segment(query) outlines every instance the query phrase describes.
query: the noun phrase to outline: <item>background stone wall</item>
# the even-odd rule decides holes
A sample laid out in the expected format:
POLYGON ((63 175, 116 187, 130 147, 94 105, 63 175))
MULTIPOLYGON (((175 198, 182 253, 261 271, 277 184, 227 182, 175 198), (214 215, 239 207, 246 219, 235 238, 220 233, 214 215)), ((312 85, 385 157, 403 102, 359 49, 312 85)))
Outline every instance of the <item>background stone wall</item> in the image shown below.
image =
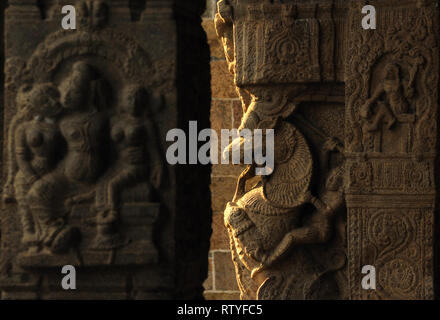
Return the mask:
MULTIPOLYGON (((204 284, 205 290, 204 295, 207 300, 234 299, 239 299, 239 291, 235 277, 235 272, 231 257, 228 235, 223 223, 223 213, 226 203, 232 199, 237 177, 241 171, 240 167, 229 165, 213 165, 211 180, 211 196, 213 216, 212 227, 212 232, 209 256, 209 268, 208 277, 204 284)), ((203 17, 203 26, 207 34, 211 53, 211 82, 212 92, 211 117, 211 127, 220 135, 220 129, 238 128, 241 122, 242 112, 241 103, 236 93, 232 75, 229 73, 222 46, 216 35, 214 24, 214 18, 216 10, 216 0, 207 0, 207 9, 203 17)))

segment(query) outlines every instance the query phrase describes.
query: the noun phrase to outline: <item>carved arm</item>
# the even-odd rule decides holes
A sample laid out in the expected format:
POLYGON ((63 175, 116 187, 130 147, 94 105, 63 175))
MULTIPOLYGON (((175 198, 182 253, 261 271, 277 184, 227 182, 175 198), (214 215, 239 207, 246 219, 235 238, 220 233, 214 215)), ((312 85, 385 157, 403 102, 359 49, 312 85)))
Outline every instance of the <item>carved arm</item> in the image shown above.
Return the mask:
POLYGON ((15 147, 16 160, 19 168, 24 174, 28 183, 31 184, 39 178, 37 174, 33 169, 30 163, 29 155, 29 151, 26 140, 26 136, 25 123, 17 128, 15 135, 16 146, 15 147))
POLYGON ((96 191, 94 190, 91 191, 83 194, 80 194, 66 199, 65 204, 66 207, 70 207, 74 205, 75 204, 79 204, 91 200, 95 197, 96 191))

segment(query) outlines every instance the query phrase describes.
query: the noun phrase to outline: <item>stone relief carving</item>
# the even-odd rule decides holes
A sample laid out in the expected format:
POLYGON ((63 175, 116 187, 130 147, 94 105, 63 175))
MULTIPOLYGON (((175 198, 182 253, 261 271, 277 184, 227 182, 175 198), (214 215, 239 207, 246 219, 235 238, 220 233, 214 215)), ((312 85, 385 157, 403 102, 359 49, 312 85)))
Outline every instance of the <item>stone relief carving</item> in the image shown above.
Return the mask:
MULTIPOLYGON (((343 153, 343 147, 338 138, 323 132, 319 127, 321 122, 313 124, 299 109, 302 102, 307 102, 314 89, 305 85, 275 86, 262 86, 253 84, 264 84, 275 76, 282 83, 315 81, 320 79, 320 68, 317 61, 319 24, 317 19, 296 20, 298 6, 289 4, 231 3, 219 1, 216 25, 219 37, 225 37, 225 25, 234 35, 228 35, 228 41, 223 41, 228 62, 233 57, 236 84, 243 103, 244 115, 239 129, 275 129, 275 162, 273 172, 268 176, 255 177, 255 164, 248 165, 238 179, 234 197, 225 209, 224 220, 229 234, 238 283, 242 299, 321 299, 346 297, 345 254, 344 244, 345 224, 341 219, 345 214, 343 174, 345 166, 343 160, 336 164, 330 164, 330 153, 343 153), (305 127, 314 136, 312 144, 302 131, 305 127), (328 255, 323 254, 323 247, 328 251, 328 255), (296 122, 303 123, 300 130, 296 122), (317 172, 322 176, 316 179, 317 172)), ((238 142, 243 149, 246 144, 244 137, 238 142)), ((233 142, 225 152, 232 149, 233 142)))
MULTIPOLYGON (((436 1, 371 1, 381 12, 377 32, 364 32, 359 26, 362 16, 359 1, 318 1, 220 0, 216 25, 245 110, 241 129, 275 129, 275 167, 271 176, 256 178, 251 164, 239 177, 235 195, 224 212, 242 299, 311 299, 334 298, 369 299, 433 299, 435 179, 438 94, 438 10, 436 1), (360 268, 368 263, 377 266, 378 288, 373 292, 362 291, 360 268), (345 133, 335 133, 345 112, 345 133), (343 114, 336 105, 345 94, 343 114)), ((2 275, 5 260, 18 264, 7 268, 7 275, 21 268, 42 268, 70 264, 91 266, 157 263, 158 253, 152 238, 153 226, 162 213, 155 192, 163 177, 154 137, 153 117, 158 108, 151 93, 164 84, 164 75, 173 74, 173 63, 156 62, 134 38, 108 25, 112 1, 80 0, 79 29, 74 34, 59 30, 29 44, 30 52, 21 52, 12 45, 7 49, 5 88, 7 141, 5 146, 6 172, 3 194, 5 205, 2 224, 12 225, 13 218, 20 220, 22 248, 18 254, 12 254, 2 238, 2 275)), ((9 18, 28 23, 38 10, 23 10, 19 1, 12 1, 9 18)))
POLYGON ((209 231, 210 215, 204 214, 210 207, 208 196, 209 171, 207 167, 195 177, 192 169, 168 166, 165 162, 166 134, 169 130, 186 125, 190 119, 205 123, 209 122, 208 108, 209 104, 209 52, 199 20, 204 4, 201 0, 192 1, 32 0, 9 0, 2 11, 4 18, 4 106, 1 111, 4 136, 2 140, 2 204, 0 214, 0 299, 201 299, 202 283, 207 271, 207 260, 203 258, 209 248, 209 231), (77 290, 63 290, 59 281, 59 272, 65 264, 81 268, 81 277, 77 277, 77 290), (73 5, 76 9, 76 30, 64 30, 61 25, 64 5, 73 5), (205 190, 187 200, 180 190, 188 190, 188 186, 205 190))
POLYGON ((418 16, 408 17, 407 21, 390 25, 384 34, 376 33, 370 36, 362 36, 359 32, 355 32, 350 40, 354 42, 348 54, 351 58, 347 59, 347 67, 351 77, 347 81, 349 109, 349 115, 347 119, 351 122, 351 128, 359 124, 353 133, 348 132, 347 138, 352 151, 400 153, 423 153, 433 149, 432 141, 429 137, 428 129, 422 133, 420 123, 424 123, 423 127, 432 129, 435 124, 432 120, 428 120, 427 114, 433 105, 431 98, 433 74, 429 71, 433 66, 432 48, 436 46, 435 40, 429 32, 432 27, 432 15, 425 8, 418 16), (401 140, 397 150, 384 150, 382 144, 387 144, 388 149, 393 145, 386 140, 396 139, 401 140), (427 150, 419 150, 423 145, 427 150), (413 141, 407 141, 410 137, 413 141))
POLYGON ((438 21, 435 1, 407 2, 401 7, 398 1, 372 2, 381 13, 376 32, 361 29, 362 4, 356 1, 323 1, 312 3, 292 1, 225 0, 218 3, 218 17, 228 17, 228 28, 233 34, 233 44, 227 44, 225 50, 234 49, 235 81, 242 99, 244 112, 241 128, 275 129, 275 167, 272 174, 251 185, 249 181, 254 181, 252 164, 238 178, 235 196, 225 209, 225 224, 229 233, 239 287, 244 299, 308 299, 331 298, 372 299, 432 299, 433 213, 435 198, 434 164, 437 136, 438 45, 435 37, 438 21), (374 265, 378 271, 378 289, 373 293, 361 289, 361 271, 363 265, 374 265), (337 133, 338 120, 345 121, 344 132, 337 133), (335 94, 338 81, 344 82, 342 91, 335 94), (325 250, 340 253, 330 257, 322 254, 325 250), (343 107, 327 111, 333 102, 343 107), (328 151, 339 150, 337 157, 333 151, 329 162, 328 151), (252 96, 246 103, 245 95, 252 96), (412 256, 410 263, 404 259, 412 256))
POLYGON ((154 96, 149 89, 158 79, 147 55, 135 41, 123 34, 104 27, 108 17, 108 8, 105 1, 80 1, 79 18, 81 30, 74 34, 60 31, 50 34, 36 50, 26 63, 15 64, 20 58, 10 58, 7 66, 19 68, 7 82, 11 95, 15 94, 17 112, 13 117, 9 127, 8 146, 8 171, 2 199, 10 209, 16 203, 22 226, 22 242, 24 250, 18 257, 20 265, 27 267, 42 267, 57 263, 51 256, 64 255, 76 261, 74 250, 82 251, 82 263, 94 264, 93 251, 129 250, 130 244, 144 257, 140 260, 157 261, 157 251, 152 242, 152 230, 154 222, 158 217, 160 205, 157 201, 157 192, 162 180, 162 162, 157 144, 156 130, 153 124, 154 113, 162 106, 163 99, 154 96), (120 230, 121 222, 127 213, 127 205, 146 211, 151 220, 144 228, 150 229, 145 234, 146 239, 130 239, 130 235, 120 230), (95 232, 86 230, 84 223, 94 226, 95 232), (105 62, 96 63, 96 56, 102 56, 105 62), (149 80, 145 76, 145 72, 150 74, 149 80), (117 74, 119 66, 122 74, 117 74), (111 46, 105 43, 113 41, 111 46), (50 257, 46 261, 41 257, 50 257))
MULTIPOLYGON (((348 210, 349 266, 352 299, 432 299, 434 294, 432 290, 433 218, 435 191, 434 165, 437 123, 435 119, 437 111, 438 55, 435 37, 438 22, 433 9, 434 3, 428 2, 407 8, 394 8, 392 3, 376 4, 383 14, 379 24, 384 28, 382 32, 364 34, 357 29, 350 37, 346 60, 346 73, 348 77, 346 84, 347 110, 346 140, 348 156, 349 184, 348 210), (361 265, 366 263, 377 266, 378 287, 375 292, 365 292, 353 284, 360 280, 356 271, 361 265)), ((350 24, 358 17, 356 4, 350 8, 350 24)))
POLYGON ((15 120, 22 119, 23 121, 19 125, 16 120, 11 127, 11 138, 15 140, 14 147, 10 149, 11 154, 15 156, 18 172, 14 172, 15 166, 11 165, 7 184, 4 189, 9 191, 3 194, 4 200, 8 202, 17 199, 18 205, 18 210, 23 228, 23 243, 32 243, 38 240, 35 235, 38 224, 34 219, 34 216, 30 210, 27 200, 27 194, 35 182, 55 168, 55 149, 60 139, 60 135, 56 120, 62 111, 61 103, 59 102, 60 96, 58 89, 53 85, 49 83, 45 83, 31 88, 22 88, 17 97, 17 102, 19 110, 15 120), (15 196, 9 193, 13 188, 15 191, 15 196))
POLYGON ((95 248, 112 248, 118 245, 118 240, 114 241, 114 236, 119 237, 114 231, 115 224, 118 220, 121 201, 121 193, 125 187, 139 183, 144 183, 143 194, 147 201, 153 201, 153 190, 160 186, 162 168, 159 161, 160 157, 157 149, 148 147, 145 143, 145 137, 152 141, 156 141, 151 119, 144 120, 144 116, 150 117, 152 115, 148 111, 149 94, 144 87, 137 85, 128 85, 124 89, 120 111, 110 119, 110 129, 111 139, 116 148, 117 160, 115 167, 109 175, 103 178, 104 182, 100 190, 101 194, 97 196, 95 204, 99 213, 97 217, 98 232, 95 241, 95 248))
MULTIPOLYGON (((239 177, 234 198, 227 206, 225 213, 225 222, 231 241, 231 248, 242 298, 247 299, 307 299, 340 298, 344 296, 345 277, 343 271, 345 264, 345 252, 341 244, 330 243, 327 249, 333 253, 333 261, 319 258, 320 244, 329 243, 340 236, 344 237, 345 230, 335 230, 335 216, 341 216, 344 207, 343 162, 329 168, 329 153, 335 151, 343 152, 342 144, 336 138, 326 135, 300 115, 297 110, 301 101, 307 101, 308 87, 299 85, 283 88, 239 85, 246 82, 253 83, 257 79, 246 59, 253 59, 247 54, 248 50, 256 50, 256 60, 264 63, 256 63, 255 72, 261 67, 271 69, 281 67, 286 71, 274 72, 279 76, 292 70, 296 76, 277 77, 282 81, 292 81, 298 77, 305 79, 316 72, 305 68, 312 67, 309 50, 319 49, 307 49, 308 44, 316 42, 317 20, 296 21, 296 6, 276 4, 251 4, 243 9, 248 11, 251 22, 261 16, 273 18, 262 21, 263 26, 239 19, 240 8, 221 0, 218 4, 219 10, 216 18, 218 35, 224 38, 225 16, 229 19, 228 30, 238 29, 232 44, 224 41, 226 56, 232 49, 240 54, 235 67, 245 68, 242 74, 237 68, 235 73, 238 92, 241 96, 245 113, 239 129, 275 129, 275 167, 271 175, 260 177, 255 185, 250 188, 249 181, 254 179, 255 164, 248 166, 239 177), (294 123, 298 117, 320 137, 318 159, 313 155, 310 143, 294 123), (321 174, 325 175, 317 192, 320 196, 314 196, 313 177, 316 173, 316 166, 320 167, 321 174), (246 32, 251 25, 257 30, 256 35, 246 32), (258 33, 271 31, 271 35, 258 38, 258 33), (314 37, 303 41, 297 37, 297 33, 305 37, 314 37), (251 96, 252 100, 248 103, 243 95, 251 96), (297 73, 295 68, 304 72, 304 76, 297 73), (251 40, 243 40, 248 34, 251 40), (264 26, 265 21, 273 26, 264 26)), ((242 148, 246 145, 245 141, 240 141, 242 148)), ((271 79, 266 74, 264 79, 271 79)))
MULTIPOLYGON (((345 255, 343 250, 334 265, 328 265, 312 256, 310 245, 328 242, 334 231, 333 218, 344 205, 343 178, 343 165, 334 169, 329 173, 325 186, 320 192, 320 197, 314 197, 311 191, 311 183, 313 171, 313 158, 307 140, 294 125, 285 120, 295 112, 296 104, 287 103, 289 94, 272 92, 266 89, 253 89, 259 92, 244 116, 240 129, 275 129, 275 167, 270 177, 262 176, 261 181, 249 190, 245 190, 246 181, 254 177, 254 165, 249 165, 238 179, 236 192, 233 201, 228 203, 225 213, 225 223, 231 239, 231 246, 237 270, 247 268, 257 285, 257 292, 251 292, 241 283, 243 275, 238 274, 239 285, 242 292, 242 297, 264 299, 292 299, 337 298, 340 293, 335 279, 327 279, 328 274, 343 267, 345 263, 345 255), (307 203, 313 207, 309 216, 304 218, 307 203)), ((330 151, 343 150, 336 139, 327 138, 321 161, 323 165, 330 151)), ((241 140, 241 145, 245 146, 246 142, 241 140)))
POLYGON ((16 200, 23 227, 23 243, 29 247, 29 253, 46 252, 57 253, 64 252, 79 239, 79 229, 68 225, 66 214, 76 204, 95 199, 93 207, 97 215, 97 234, 92 246, 95 249, 112 249, 127 244, 127 240, 120 239, 116 227, 120 216, 119 211, 122 205, 121 193, 124 188, 144 183, 143 197, 145 202, 153 201, 150 176, 154 175, 156 188, 160 182, 161 174, 158 152, 153 145, 146 143, 146 137, 154 138, 150 119, 145 119, 145 114, 152 115, 147 111, 150 95, 142 85, 127 84, 123 90, 118 112, 110 118, 111 104, 111 87, 88 62, 80 61, 74 63, 69 74, 58 87, 52 83, 35 84, 29 88, 25 87, 21 89, 17 96, 19 111, 10 127, 11 153, 15 155, 14 162, 10 163, 10 170, 6 190, 15 189, 14 194, 4 193, 4 201, 9 202, 16 200), (104 156, 114 151, 117 160, 112 163, 106 163, 104 156), (155 165, 149 168, 148 163, 149 158, 155 161, 155 165), (115 150, 105 150, 108 143, 113 146, 115 150), (9 185, 13 180, 13 186, 9 185))

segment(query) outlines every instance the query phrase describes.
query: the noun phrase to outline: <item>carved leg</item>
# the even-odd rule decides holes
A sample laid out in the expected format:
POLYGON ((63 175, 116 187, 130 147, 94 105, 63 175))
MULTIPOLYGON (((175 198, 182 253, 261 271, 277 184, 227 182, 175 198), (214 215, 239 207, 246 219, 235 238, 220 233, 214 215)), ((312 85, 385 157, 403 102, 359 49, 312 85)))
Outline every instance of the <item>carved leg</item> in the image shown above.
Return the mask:
POLYGON ((63 218, 58 216, 56 209, 60 207, 57 198, 60 194, 60 190, 67 192, 69 183, 64 176, 54 173, 43 178, 35 183, 31 188, 26 197, 29 207, 33 215, 41 230, 38 241, 44 246, 50 249, 51 252, 56 253, 63 252, 73 245, 77 237, 77 229, 67 226, 63 218))
POLYGON ((30 244, 36 241, 35 227, 32 215, 28 207, 24 205, 19 205, 18 208, 18 212, 22 226, 23 230, 22 243, 25 244, 30 244))
POLYGON ((260 267, 252 272, 253 276, 272 265, 281 258, 295 245, 304 245, 322 243, 328 241, 332 234, 331 221, 335 210, 327 206, 320 200, 313 197, 311 202, 317 209, 308 224, 300 228, 295 229, 285 235, 281 241, 271 253, 271 254, 265 257, 260 267))
POLYGON ((371 132, 377 130, 379 125, 380 121, 384 121, 387 128, 388 129, 389 129, 393 126, 396 121, 396 119, 389 109, 384 103, 380 102, 377 103, 378 109, 378 111, 374 118, 373 122, 368 126, 367 130, 371 132))
POLYGON ((129 184, 137 181, 143 177, 141 175, 137 175, 136 168, 127 168, 119 174, 111 179, 106 186, 107 200, 106 198, 107 204, 102 208, 98 209, 97 220, 97 233, 93 243, 92 248, 96 250, 103 250, 112 249, 126 245, 129 241, 121 236, 118 231, 117 223, 119 219, 119 214, 117 208, 119 207, 120 203, 119 195, 122 189, 129 184))
POLYGON ((17 214, 19 215, 22 227, 22 243, 26 245, 30 245, 36 242, 37 239, 36 234, 36 228, 33 216, 27 204, 26 199, 26 194, 29 189, 29 185, 23 182, 25 178, 23 172, 19 171, 15 179, 13 186, 15 190, 15 196, 18 205, 17 210, 17 214))
POLYGON ((109 203, 111 209, 114 210, 119 207, 120 201, 119 196, 121 191, 127 184, 132 183, 139 179, 136 175, 135 170, 124 169, 120 174, 110 180, 107 186, 107 200, 109 203))
POLYGON ((277 261, 283 257, 292 247, 296 245, 313 244, 317 243, 320 238, 320 229, 314 226, 308 226, 310 227, 305 227, 294 230, 286 234, 276 248, 272 252, 272 253, 264 258, 262 263, 260 267, 252 271, 252 277, 254 277, 260 272, 270 267, 277 261))

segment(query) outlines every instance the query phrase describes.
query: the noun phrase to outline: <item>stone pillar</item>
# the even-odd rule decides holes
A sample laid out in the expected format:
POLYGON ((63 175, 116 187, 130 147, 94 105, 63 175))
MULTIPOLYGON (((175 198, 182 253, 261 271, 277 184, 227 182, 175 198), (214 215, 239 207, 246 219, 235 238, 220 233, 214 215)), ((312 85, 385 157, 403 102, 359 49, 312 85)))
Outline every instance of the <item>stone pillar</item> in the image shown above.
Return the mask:
POLYGON ((232 255, 242 299, 347 299, 345 222, 346 212, 343 199, 343 187, 344 159, 342 142, 344 138, 344 78, 342 54, 344 45, 343 38, 338 36, 344 28, 345 7, 341 1, 305 1, 297 2, 224 0, 219 2, 216 20, 217 33, 224 45, 226 57, 242 101, 244 114, 240 129, 273 129, 275 134, 275 162, 273 172, 267 176, 255 176, 255 164, 249 165, 238 179, 236 194, 225 210, 224 221, 230 235, 232 255))
POLYGON ((202 297, 202 283, 206 276, 210 229, 209 167, 170 166, 165 157, 167 147, 166 134, 170 129, 181 128, 188 132, 188 121, 196 119, 201 127, 209 127, 209 52, 200 19, 205 1, 135 1, 75 0, 77 30, 64 30, 61 26, 61 7, 73 1, 10 0, 5 15, 5 103, 2 109, 4 139, 2 167, 3 179, 1 230, 0 290, 2 299, 189 299, 202 297), (76 290, 64 290, 61 285, 62 269, 66 265, 75 266, 77 275, 76 290), (200 191, 188 195, 188 189, 200 191))
POLYGON ((377 30, 362 29, 362 9, 366 1, 325 0, 317 1, 221 0, 218 4, 216 28, 243 104, 244 115, 240 129, 275 129, 275 167, 269 176, 255 177, 253 163, 238 178, 236 195, 226 207, 224 218, 231 241, 231 250, 242 299, 433 299, 433 292, 435 173, 437 119, 438 47, 436 38, 438 15, 437 1, 369 1, 377 10, 377 30), (376 269, 376 290, 366 290, 362 286, 362 268, 368 264, 376 269))
POLYGON ((434 210, 436 191, 434 171, 437 146, 438 75, 438 12, 437 1, 417 1, 404 3, 396 1, 369 1, 375 6, 377 14, 377 30, 364 30, 358 22, 362 20, 361 8, 363 4, 352 1, 348 18, 348 33, 346 57, 346 118, 347 194, 350 297, 354 299, 434 299, 433 263, 434 259, 434 210), (359 272, 365 264, 376 267, 377 290, 362 290, 361 280, 364 275, 359 272))

